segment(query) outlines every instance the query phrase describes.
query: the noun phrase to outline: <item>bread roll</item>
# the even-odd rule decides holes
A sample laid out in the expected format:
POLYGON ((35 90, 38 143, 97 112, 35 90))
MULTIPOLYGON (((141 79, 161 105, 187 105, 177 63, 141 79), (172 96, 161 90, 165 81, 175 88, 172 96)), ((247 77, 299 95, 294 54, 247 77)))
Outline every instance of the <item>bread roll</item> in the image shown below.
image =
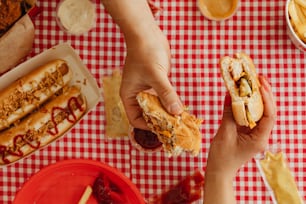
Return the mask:
POLYGON ((259 89, 260 85, 255 68, 255 66, 252 60, 249 56, 244 53, 237 53, 234 58, 227 56, 221 58, 220 61, 221 73, 226 86, 230 94, 232 101, 232 109, 233 115, 238 125, 250 127, 251 129, 256 126, 256 122, 260 120, 263 114, 263 103, 260 91, 259 89))

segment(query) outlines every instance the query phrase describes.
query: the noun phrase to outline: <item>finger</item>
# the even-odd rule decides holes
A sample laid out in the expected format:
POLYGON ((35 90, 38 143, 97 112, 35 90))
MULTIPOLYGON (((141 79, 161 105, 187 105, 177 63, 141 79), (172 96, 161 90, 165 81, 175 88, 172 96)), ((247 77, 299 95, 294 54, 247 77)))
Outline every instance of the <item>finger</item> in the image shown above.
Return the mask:
POLYGON ((160 99, 163 106, 164 106, 168 113, 175 115, 178 115, 182 113, 184 109, 183 106, 183 105, 177 93, 176 93, 169 80, 166 76, 165 78, 160 78, 163 80, 160 80, 151 87, 156 91, 156 92, 160 99))
POLYGON ((128 83, 124 83, 124 79, 123 78, 122 83, 120 89, 120 97, 122 101, 125 111, 127 117, 129 121, 130 125, 134 126, 133 127, 142 129, 146 130, 150 129, 147 126, 146 122, 143 117, 142 112, 142 110, 138 103, 137 99, 136 101, 136 96, 138 92, 138 91, 135 92, 130 88, 135 86, 130 86, 124 85, 128 83))
POLYGON ((143 129, 145 130, 149 130, 149 129, 146 122, 143 117, 142 113, 142 109, 139 106, 135 95, 135 98, 128 98, 122 99, 123 104, 126 112, 126 114, 131 125, 135 128, 143 129))
POLYGON ((224 107, 222 119, 221 126, 224 123, 232 123, 234 122, 232 110, 231 105, 231 97, 228 92, 227 93, 224 99, 224 107))
POLYGON ((267 118, 275 118, 276 116, 276 104, 273 95, 271 87, 267 80, 262 76, 260 76, 259 79, 262 85, 260 90, 262 94, 264 106, 264 111, 263 116, 267 118))
POLYGON ((262 96, 264 108, 263 118, 259 121, 258 128, 255 129, 257 135, 269 137, 270 134, 273 128, 276 118, 276 107, 271 87, 267 80, 262 76, 259 77, 259 78, 261 85, 260 89, 262 96))
POLYGON ((232 132, 233 128, 236 128, 236 124, 234 119, 233 117, 231 105, 231 96, 227 93, 224 99, 224 105, 223 114, 219 131, 222 131, 226 133, 221 135, 225 135, 226 136, 231 134, 227 134, 228 132, 232 132))

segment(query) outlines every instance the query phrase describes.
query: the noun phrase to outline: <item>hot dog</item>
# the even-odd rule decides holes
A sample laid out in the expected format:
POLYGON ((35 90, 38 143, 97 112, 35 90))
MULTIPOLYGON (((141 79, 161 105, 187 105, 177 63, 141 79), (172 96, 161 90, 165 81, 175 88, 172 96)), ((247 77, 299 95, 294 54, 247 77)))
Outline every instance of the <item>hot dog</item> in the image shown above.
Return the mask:
POLYGON ((85 97, 81 94, 80 89, 74 86, 69 87, 65 87, 62 94, 54 97, 35 112, 26 117, 16 126, 14 126, 0 133, 0 165, 8 164, 18 160, 38 149, 48 144, 62 135, 80 119, 86 111, 87 107, 85 97))
POLYGON ((54 60, 38 68, 16 81, 8 87, 1 91, 0 92, 0 130, 7 128, 14 123, 31 112, 38 107, 57 92, 59 90, 69 83, 72 77, 72 73, 65 61, 61 60, 54 60))
POLYGON ((227 56, 221 58, 220 61, 221 73, 226 86, 231 96, 232 102, 232 107, 233 115, 238 125, 250 127, 251 129, 255 127, 258 120, 260 120, 263 114, 263 104, 261 94, 259 89, 260 85, 257 76, 254 63, 250 57, 244 53, 236 53, 234 58, 227 56))

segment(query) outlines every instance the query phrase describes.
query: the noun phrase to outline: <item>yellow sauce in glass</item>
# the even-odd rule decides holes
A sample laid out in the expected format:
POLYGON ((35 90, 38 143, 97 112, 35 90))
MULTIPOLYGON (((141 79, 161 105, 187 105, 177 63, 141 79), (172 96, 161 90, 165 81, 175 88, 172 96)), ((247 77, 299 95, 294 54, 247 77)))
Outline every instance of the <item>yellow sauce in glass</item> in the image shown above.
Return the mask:
POLYGON ((239 0, 198 0, 198 4, 200 9, 204 16, 208 17, 209 19, 216 20, 220 20, 225 19, 229 17, 236 11, 238 4, 239 0))

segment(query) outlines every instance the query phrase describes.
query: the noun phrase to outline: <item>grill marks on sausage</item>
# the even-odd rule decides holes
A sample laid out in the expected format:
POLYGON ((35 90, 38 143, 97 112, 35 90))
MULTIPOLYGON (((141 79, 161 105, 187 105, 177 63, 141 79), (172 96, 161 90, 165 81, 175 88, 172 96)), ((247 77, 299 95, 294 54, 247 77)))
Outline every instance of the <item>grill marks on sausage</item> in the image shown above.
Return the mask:
POLYGON ((69 71, 68 65, 66 63, 62 63, 53 73, 46 72, 44 77, 39 83, 35 79, 30 82, 31 89, 27 91, 22 91, 21 88, 24 84, 24 82, 21 78, 19 81, 19 86, 15 88, 13 92, 6 98, 2 99, 2 102, 0 102, 0 124, 4 124, 5 126, 9 126, 7 119, 13 113, 29 104, 34 104, 38 107, 40 104, 40 95, 44 93, 46 94, 50 94, 52 86, 64 86, 63 76, 67 74, 69 71))
POLYGON ((13 144, 8 146, 0 145, 0 157, 5 164, 11 163, 6 157, 10 155, 21 157, 25 155, 20 149, 25 145, 29 145, 33 149, 38 149, 41 145, 41 139, 45 134, 49 134, 55 137, 59 132, 57 126, 66 119, 69 123, 75 123, 77 119, 74 112, 78 110, 84 111, 82 106, 85 102, 80 95, 76 97, 72 97, 69 99, 65 108, 57 107, 53 107, 51 111, 50 110, 46 110, 42 108, 38 111, 51 114, 50 120, 44 124, 38 129, 34 129, 33 127, 29 128, 24 134, 19 134, 15 136, 14 135, 13 144))

